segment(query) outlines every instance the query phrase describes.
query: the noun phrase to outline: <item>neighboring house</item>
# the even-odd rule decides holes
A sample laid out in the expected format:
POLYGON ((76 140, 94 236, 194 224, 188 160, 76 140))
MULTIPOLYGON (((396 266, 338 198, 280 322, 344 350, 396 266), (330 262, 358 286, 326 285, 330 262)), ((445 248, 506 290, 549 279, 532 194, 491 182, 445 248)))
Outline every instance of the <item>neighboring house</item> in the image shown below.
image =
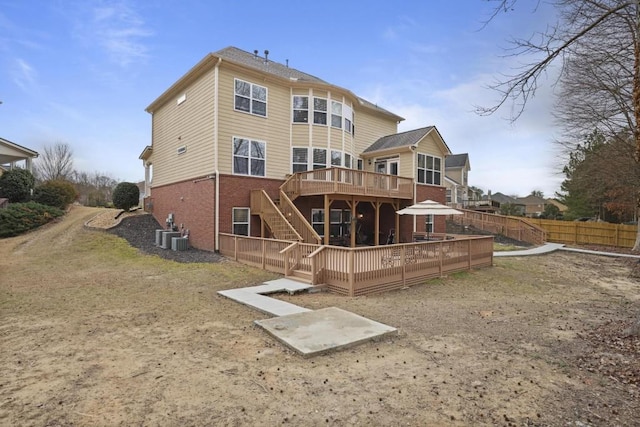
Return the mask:
POLYGON ((398 216, 394 212, 417 201, 429 199, 445 203, 444 172, 445 158, 452 153, 435 126, 398 133, 397 126, 403 118, 359 97, 350 91, 267 58, 235 48, 229 47, 206 56, 145 109, 152 115, 152 142, 139 155, 145 167, 145 206, 162 225, 171 213, 175 227, 189 229, 192 246, 219 251, 219 233, 226 233, 331 244, 377 244, 385 242, 392 232, 396 241, 411 241, 412 232, 445 231, 444 218, 398 216))
POLYGON ((524 215, 525 211, 525 205, 521 203, 518 199, 505 195, 499 192, 492 194, 490 190, 487 195, 483 197, 483 199, 489 201, 492 205, 496 207, 496 210, 499 214, 500 208, 504 205, 510 205, 514 206, 514 210, 516 215, 524 215))
POLYGON ((460 208, 466 208, 471 198, 469 194, 468 174, 471 169, 468 152, 461 154, 454 154, 446 157, 445 162, 445 184, 447 195, 447 203, 452 206, 460 208))
POLYGON ((520 204, 524 206, 524 215, 528 217, 532 217, 536 218, 542 215, 545 209, 547 203, 546 199, 532 195, 516 199, 520 204))
POLYGON ((33 170, 33 159, 39 157, 37 152, 12 142, 3 138, 0 138, 0 176, 3 171, 13 169, 17 167, 21 167, 30 171, 31 173, 33 170))
POLYGON ((560 213, 563 214, 567 212, 569 207, 562 203, 558 200, 553 198, 548 198, 550 199, 546 199, 547 204, 551 204, 557 207, 558 208, 560 213))

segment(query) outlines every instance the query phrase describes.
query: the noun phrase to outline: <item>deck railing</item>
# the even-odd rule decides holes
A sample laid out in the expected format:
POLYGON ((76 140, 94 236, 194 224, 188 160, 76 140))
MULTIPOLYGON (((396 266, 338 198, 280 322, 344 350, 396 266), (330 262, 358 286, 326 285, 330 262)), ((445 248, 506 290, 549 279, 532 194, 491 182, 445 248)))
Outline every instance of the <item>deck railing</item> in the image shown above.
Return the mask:
POLYGON ((499 215, 467 210, 461 210, 464 215, 453 215, 450 217, 453 222, 463 225, 470 225, 480 230, 486 231, 495 234, 500 234, 513 239, 535 245, 543 244, 546 240, 546 233, 544 229, 532 223, 525 218, 499 215))
POLYGON ((359 195, 408 199, 413 199, 413 179, 397 176, 343 168, 335 167, 297 173, 293 175, 282 185, 281 189, 293 200, 299 196, 332 194, 359 195))
POLYGON ((460 271, 489 266, 493 264, 493 236, 474 237, 458 236, 459 239, 355 248, 317 245, 234 235, 220 233, 220 253, 241 262, 281 274, 292 275, 295 269, 310 274, 312 284, 317 285, 324 284, 334 293, 351 296, 365 295, 399 289, 424 282, 429 279, 460 271))

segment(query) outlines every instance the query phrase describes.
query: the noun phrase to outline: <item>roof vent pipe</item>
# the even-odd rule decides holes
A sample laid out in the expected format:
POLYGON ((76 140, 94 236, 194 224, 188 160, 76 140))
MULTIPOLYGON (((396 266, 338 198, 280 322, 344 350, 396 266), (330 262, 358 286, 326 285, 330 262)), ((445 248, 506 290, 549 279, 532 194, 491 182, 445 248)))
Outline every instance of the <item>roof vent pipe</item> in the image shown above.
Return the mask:
POLYGON ((258 50, 256 49, 252 52, 254 52, 254 58, 257 59, 258 57, 258 50))
POLYGON ((266 63, 268 62, 268 58, 269 50, 264 50, 265 59, 264 62, 266 63))

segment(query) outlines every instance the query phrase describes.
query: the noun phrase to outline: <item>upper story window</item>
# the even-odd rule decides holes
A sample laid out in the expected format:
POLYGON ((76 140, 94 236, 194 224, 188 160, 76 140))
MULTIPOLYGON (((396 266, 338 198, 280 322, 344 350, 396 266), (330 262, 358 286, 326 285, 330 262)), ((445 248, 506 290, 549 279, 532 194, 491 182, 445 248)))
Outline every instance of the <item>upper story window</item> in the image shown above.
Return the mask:
POLYGON ((327 125, 327 99, 314 97, 314 124, 327 125))
POLYGON ((306 96, 293 96, 293 123, 308 123, 309 107, 309 98, 306 96))
POLYGON ((344 167, 347 168, 352 168, 352 156, 349 154, 345 153, 344 156, 344 167))
POLYGON ((237 79, 235 79, 235 99, 234 108, 239 111, 242 111, 261 116, 266 116, 267 112, 267 88, 252 83, 237 79))
POLYGON ((334 127, 338 128, 342 128, 342 103, 334 101, 332 101, 331 106, 331 126, 334 127))
POLYGON ((233 173, 241 175, 261 176, 265 177, 265 166, 266 158, 265 154, 266 146, 265 142, 235 137, 233 139, 233 173))
POLYGON ((441 158, 419 153, 418 154, 417 182, 425 184, 441 185, 441 158))

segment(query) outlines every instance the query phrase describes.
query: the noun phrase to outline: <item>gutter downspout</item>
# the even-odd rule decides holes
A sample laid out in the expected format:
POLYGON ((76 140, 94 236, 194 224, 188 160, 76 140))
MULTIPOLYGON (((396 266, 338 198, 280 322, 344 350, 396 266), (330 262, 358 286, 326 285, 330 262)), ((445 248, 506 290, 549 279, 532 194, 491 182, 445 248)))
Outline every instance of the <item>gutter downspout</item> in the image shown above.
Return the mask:
POLYGON ((220 216, 219 212, 220 200, 219 166, 218 153, 218 117, 219 113, 218 109, 219 105, 219 66, 222 61, 220 56, 214 68, 214 161, 215 183, 215 215, 214 213, 215 238, 214 249, 216 253, 219 253, 220 248, 219 241, 219 232, 220 216))

